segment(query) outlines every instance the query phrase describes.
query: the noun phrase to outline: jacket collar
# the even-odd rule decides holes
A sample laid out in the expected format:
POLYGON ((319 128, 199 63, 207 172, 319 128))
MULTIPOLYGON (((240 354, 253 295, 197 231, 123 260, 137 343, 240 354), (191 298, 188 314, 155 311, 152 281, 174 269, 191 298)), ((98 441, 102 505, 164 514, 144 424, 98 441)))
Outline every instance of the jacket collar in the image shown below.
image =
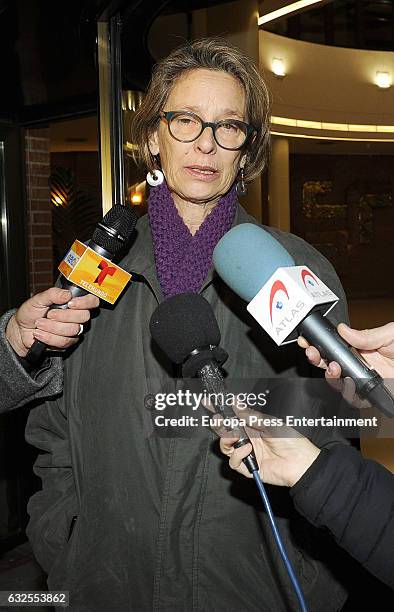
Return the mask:
MULTIPOLYGON (((154 257, 153 242, 148 215, 144 214, 138 221, 136 228, 136 238, 129 251, 120 264, 126 270, 134 275, 135 281, 144 280, 148 283, 159 302, 163 301, 164 297, 162 293, 157 274, 154 257)), ((252 223, 257 225, 258 223, 253 217, 249 215, 241 205, 237 202, 237 208, 232 227, 244 223, 252 223)), ((206 277, 201 290, 202 291, 209 285, 218 274, 212 266, 206 277)))
POLYGON ((132 274, 132 278, 131 282, 146 281, 155 295, 158 302, 162 302, 164 298, 157 275, 154 257, 153 242, 150 228, 148 215, 144 214, 138 221, 136 227, 136 237, 130 248, 130 250, 121 263, 122 267, 132 274))

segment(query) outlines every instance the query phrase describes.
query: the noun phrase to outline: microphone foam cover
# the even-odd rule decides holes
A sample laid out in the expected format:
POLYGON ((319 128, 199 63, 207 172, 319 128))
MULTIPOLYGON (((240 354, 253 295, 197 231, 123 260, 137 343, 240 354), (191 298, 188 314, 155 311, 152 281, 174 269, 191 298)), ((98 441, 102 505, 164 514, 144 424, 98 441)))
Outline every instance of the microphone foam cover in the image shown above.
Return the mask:
POLYGON ((153 338, 160 347, 174 363, 181 364, 190 354, 193 350, 211 345, 219 345, 221 336, 219 328, 211 306, 205 298, 198 294, 187 293, 176 295, 162 302, 153 313, 150 322, 150 331, 153 338))
POLYGON ((295 265, 294 260, 284 247, 270 234, 260 227, 250 223, 245 223, 234 227, 230 230, 220 239, 213 252, 213 262, 217 272, 229 287, 243 299, 250 302, 268 280, 278 267, 290 267, 295 265))
POLYGON ((92 241, 110 253, 115 257, 122 250, 129 240, 135 228, 138 218, 135 212, 131 209, 125 206, 117 204, 113 206, 106 214, 100 222, 93 234, 92 241), (114 236, 107 232, 99 225, 104 225, 114 231, 114 236))

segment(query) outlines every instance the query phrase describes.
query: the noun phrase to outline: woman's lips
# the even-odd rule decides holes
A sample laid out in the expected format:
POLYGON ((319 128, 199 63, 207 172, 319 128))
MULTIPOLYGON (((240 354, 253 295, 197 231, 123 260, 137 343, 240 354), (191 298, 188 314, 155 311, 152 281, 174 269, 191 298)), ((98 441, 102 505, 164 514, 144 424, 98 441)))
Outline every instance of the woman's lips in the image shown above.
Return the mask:
POLYGON ((192 176, 208 182, 216 180, 219 173, 216 169, 206 166, 189 166, 185 168, 186 172, 192 176))

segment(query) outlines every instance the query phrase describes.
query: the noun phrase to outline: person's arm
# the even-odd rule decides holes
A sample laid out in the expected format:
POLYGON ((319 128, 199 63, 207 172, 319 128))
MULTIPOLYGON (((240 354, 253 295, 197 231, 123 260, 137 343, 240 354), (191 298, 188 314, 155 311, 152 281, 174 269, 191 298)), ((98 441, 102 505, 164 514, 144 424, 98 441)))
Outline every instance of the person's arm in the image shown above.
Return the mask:
MULTIPOLYGON (((358 451, 349 446, 338 444, 320 450, 305 437, 291 437, 253 438, 253 446, 259 466, 260 476, 264 482, 281 486, 288 486, 296 509, 316 527, 323 527, 329 530, 339 545, 355 558, 369 571, 390 586, 394 587, 394 561, 392 553, 394 549, 394 476, 386 469, 373 461, 364 459, 358 451)), ((221 438, 220 445, 222 452, 228 456, 231 468, 246 476, 252 477, 241 460, 251 452, 251 444, 237 449, 232 446, 237 438, 221 438)), ((283 435, 289 435, 289 428, 285 428, 283 435)))
MULTIPOLYGON (((367 460, 354 448, 340 444, 320 449, 309 440, 285 427, 274 430, 262 430, 263 437, 256 437, 256 430, 251 438, 263 481, 275 485, 291 487, 290 492, 297 510, 316 526, 329 529, 336 541, 371 572, 390 586, 394 586, 394 563, 391 556, 394 545, 394 476, 387 469, 373 461, 367 460)), ((352 345, 360 349, 365 359, 383 376, 394 378, 394 322, 379 328, 361 331, 353 330, 344 325, 338 325, 338 332, 352 345)), ((234 450, 235 439, 221 437, 220 444, 222 452, 228 456, 230 467, 246 476, 251 477, 242 460, 252 449, 250 444, 234 450)), ((307 349, 307 356, 312 364, 319 367, 327 367, 316 348, 309 347, 302 338, 299 344, 307 349)), ((340 375, 340 366, 333 362, 325 377, 336 380, 340 375)))
POLYGON ((394 475, 381 465, 365 458, 355 449, 341 445, 336 445, 328 449, 324 449, 290 491, 296 509, 310 522, 317 527, 324 527, 329 530, 338 544, 355 558, 369 571, 389 586, 394 587, 394 475))
POLYGON ((16 408, 32 400, 55 395, 61 391, 63 382, 61 357, 47 357, 39 367, 32 367, 25 358, 28 350, 35 340, 39 339, 54 349, 65 349, 78 342, 78 333, 82 324, 90 319, 90 309, 97 307, 99 302, 97 296, 89 295, 73 299, 70 303, 71 294, 67 291, 57 288, 52 288, 29 299, 17 310, 10 311, 0 318, 0 413, 16 408), (48 310, 52 303, 61 304, 68 303, 68 308, 48 310))
POLYGON ((34 399, 51 396, 61 392, 63 383, 62 357, 48 357, 39 368, 30 369, 23 363, 6 338, 5 331, 8 322, 15 312, 11 311, 0 318, 0 413, 14 409, 25 404, 34 399))

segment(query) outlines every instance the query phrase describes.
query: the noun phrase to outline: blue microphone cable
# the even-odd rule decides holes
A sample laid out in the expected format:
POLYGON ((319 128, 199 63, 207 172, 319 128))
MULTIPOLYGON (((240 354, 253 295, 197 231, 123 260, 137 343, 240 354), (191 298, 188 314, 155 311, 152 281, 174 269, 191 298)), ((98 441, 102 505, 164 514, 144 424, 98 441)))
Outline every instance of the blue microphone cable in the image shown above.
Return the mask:
MULTIPOLYGON (((289 559, 277 528, 269 500, 259 474, 259 466, 253 450, 243 461, 248 470, 252 475, 255 481, 267 512, 272 530, 281 556, 290 579, 295 591, 300 604, 301 612, 308 612, 302 592, 293 568, 289 559)), ((203 383, 204 389, 218 397, 223 393, 224 386, 223 377, 220 371, 220 366, 212 362, 209 368, 206 366, 202 367, 199 375, 203 383)), ((232 424, 229 430, 239 437, 238 441, 234 444, 234 448, 238 448, 252 442, 244 429, 239 423, 237 427, 232 424)), ((225 403, 220 403, 215 406, 217 412, 224 418, 237 419, 237 416, 233 409, 225 403)))
MULTIPOLYGON (((271 528, 274 535, 277 546, 294 589, 300 605, 301 612, 308 612, 304 597, 290 560, 287 554, 276 524, 270 503, 264 486, 259 473, 259 467, 253 449, 252 452, 242 460, 252 475, 254 479, 261 497, 268 516, 271 528)), ((237 448, 251 442, 246 433, 234 444, 234 448, 237 448)))
POLYGON ((259 470, 254 470, 252 474, 264 504, 279 551, 297 596, 300 606, 301 612, 308 612, 304 597, 293 568, 289 558, 288 557, 283 543, 281 539, 269 501, 265 488, 259 474, 259 470))

